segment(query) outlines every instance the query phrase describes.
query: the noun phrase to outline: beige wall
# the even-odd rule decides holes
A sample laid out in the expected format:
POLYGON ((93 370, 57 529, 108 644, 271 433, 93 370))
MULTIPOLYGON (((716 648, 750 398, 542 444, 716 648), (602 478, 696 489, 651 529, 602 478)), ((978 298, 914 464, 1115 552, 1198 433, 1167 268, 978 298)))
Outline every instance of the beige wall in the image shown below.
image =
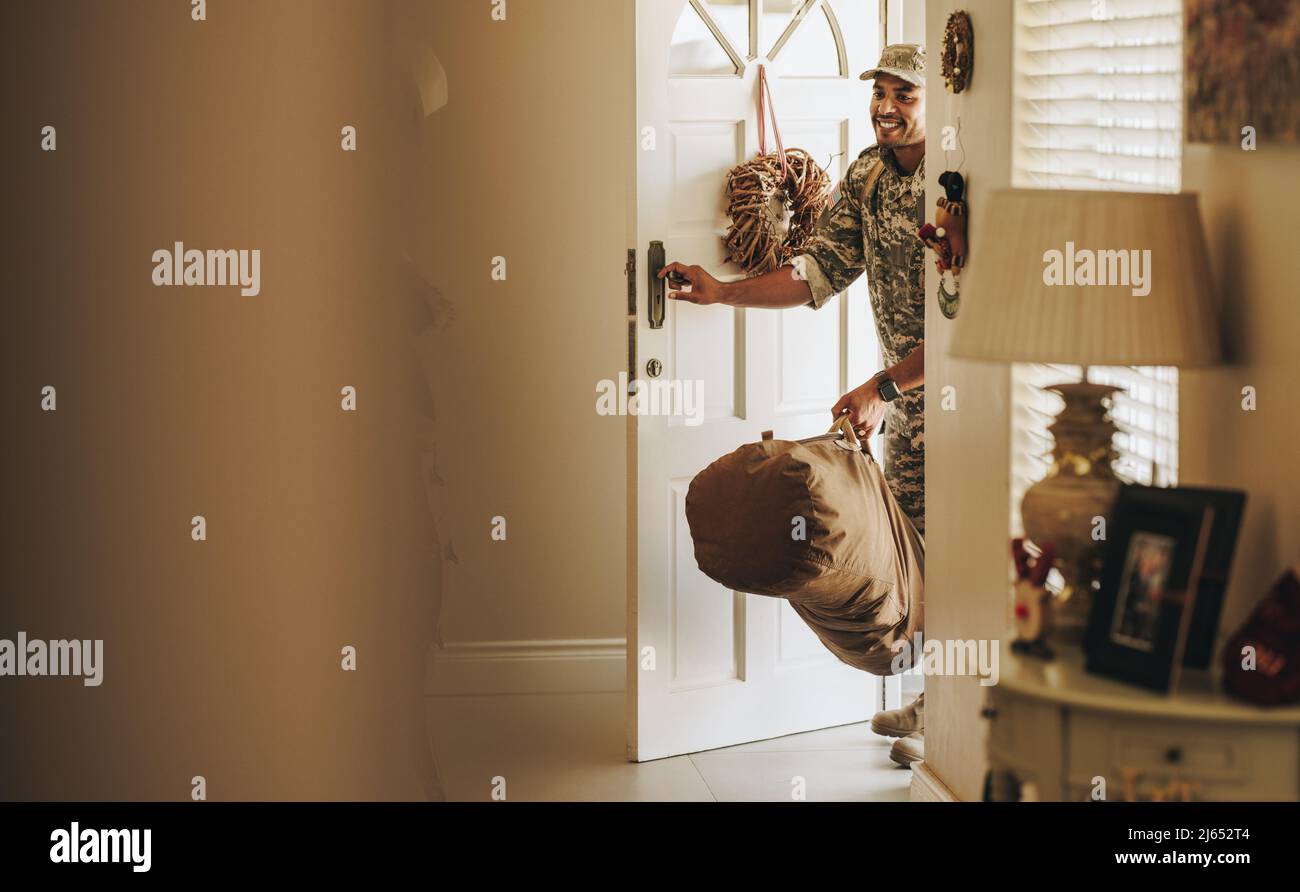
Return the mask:
POLYGON ((458 1, 403 5, 398 30, 404 56, 431 49, 447 73, 449 103, 426 120, 412 122, 421 142, 406 213, 411 218, 409 253, 421 274, 446 303, 448 321, 424 352, 433 389, 439 476, 446 482, 441 533, 459 562, 448 562, 441 632, 446 643, 615 639, 624 637, 626 427, 622 420, 595 414, 596 383, 626 368, 625 304, 626 202, 624 170, 630 135, 624 16, 631 3, 581 0, 514 0, 505 23, 490 20, 490 3, 458 1), (507 281, 490 280, 491 258, 507 258, 507 281), (506 517, 507 541, 490 540, 491 519, 506 517))
POLYGON ((112 3, 0 4, 0 34, 7 38, 0 97, 15 135, 0 145, 5 181, 0 252, 8 286, 0 401, 7 409, 0 477, 9 523, 0 539, 0 631, 104 641, 103 686, 50 678, 4 679, 0 686, 0 799, 191 801, 191 777, 205 777, 209 800, 391 800, 440 795, 426 739, 422 675, 439 599, 434 531, 420 490, 412 377, 394 297, 395 204, 404 187, 397 169, 388 6, 365 1, 209 4, 209 21, 192 22, 188 5, 165 0, 112 3), (192 250, 260 250, 261 290, 252 297, 224 287, 154 288, 152 254, 178 239, 192 250), (57 151, 38 152, 33 136, 47 123, 57 127, 57 151), (57 412, 39 413, 32 395, 57 386, 57 412), (359 152, 342 151, 339 131, 346 122, 358 127, 359 152), (343 412, 340 389, 357 387, 358 411, 343 412), (207 540, 190 539, 195 514, 207 521, 207 540), (343 667, 343 647, 355 647, 356 672, 343 667))
POLYGON ((1221 627, 1221 638, 1234 631, 1285 566, 1300 561, 1300 465, 1296 459, 1300 437, 1300 349, 1300 304, 1295 273, 1294 228, 1287 223, 1287 210, 1300 204, 1300 148, 1263 145, 1253 152, 1232 144, 1224 146, 1186 145, 1183 166, 1183 189, 1201 193, 1201 209, 1222 307, 1227 364, 1212 371, 1184 371, 1181 376, 1180 437, 1181 482, 1240 488, 1248 491, 1248 503, 1221 627), (1242 388, 1255 387, 1259 406, 1254 412, 1242 411, 1242 388))
MULTIPOLYGON (((926 375, 926 441, 927 539, 926 636, 930 639, 1000 639, 1004 634, 1007 605, 1007 558, 1009 519, 1009 367, 949 359, 946 351, 953 323, 939 312, 935 298, 936 276, 927 268, 926 375), (955 387, 956 410, 943 412, 940 405, 945 386, 955 387)), ((979 226, 982 200, 994 189, 1010 185, 1011 135, 1011 5, 1005 0, 967 0, 959 3, 930 0, 925 6, 925 34, 930 63, 927 84, 927 200, 932 220, 934 201, 942 193, 937 180, 945 168, 940 140, 942 128, 961 118, 968 196, 974 219, 969 235, 970 268, 980 263, 981 246, 996 235, 988 223, 979 226), (956 97, 946 92, 939 71, 938 56, 947 15, 958 8, 970 12, 976 35, 976 62, 971 89, 956 97)), ((982 790, 984 724, 979 714, 984 692, 975 678, 926 678, 927 700, 926 763, 961 800, 979 799, 982 790)))

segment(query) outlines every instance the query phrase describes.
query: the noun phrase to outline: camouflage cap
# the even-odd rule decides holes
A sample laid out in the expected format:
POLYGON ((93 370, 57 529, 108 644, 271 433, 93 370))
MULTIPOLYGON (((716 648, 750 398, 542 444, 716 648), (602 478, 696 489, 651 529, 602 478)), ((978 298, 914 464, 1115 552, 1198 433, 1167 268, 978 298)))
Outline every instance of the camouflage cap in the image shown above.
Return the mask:
POLYGON ((926 69, 924 46, 916 44, 894 44, 885 47, 877 67, 868 70, 859 77, 863 80, 870 80, 881 74, 893 75, 917 86, 924 86, 926 69))

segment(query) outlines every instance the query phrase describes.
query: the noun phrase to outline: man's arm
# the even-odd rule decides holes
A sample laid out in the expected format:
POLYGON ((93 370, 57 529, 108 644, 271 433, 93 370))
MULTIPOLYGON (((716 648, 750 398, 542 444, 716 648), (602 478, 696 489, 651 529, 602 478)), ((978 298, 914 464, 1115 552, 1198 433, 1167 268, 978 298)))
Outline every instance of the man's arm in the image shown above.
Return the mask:
POLYGON ((661 271, 660 278, 673 272, 686 281, 674 287, 692 286, 690 292, 678 291, 668 294, 669 298, 700 304, 720 304, 738 307, 781 309, 807 305, 818 309, 837 294, 848 288, 865 270, 861 208, 858 197, 868 165, 864 162, 854 162, 841 185, 839 199, 820 222, 813 237, 803 246, 803 252, 790 263, 764 275, 729 283, 721 283, 700 267, 671 263, 661 271))
POLYGON ((737 307, 784 309, 808 304, 813 297, 808 282, 798 277, 794 267, 786 266, 760 276, 729 283, 720 282, 698 266, 688 266, 675 262, 666 266, 660 273, 661 278, 671 273, 676 273, 687 281, 693 289, 689 292, 677 291, 669 294, 669 298, 700 304, 719 304, 737 307))
POLYGON ((884 374, 893 380, 900 391, 905 392, 924 385, 924 341, 921 341, 915 349, 906 357, 898 363, 884 370, 884 374))
POLYGON ((887 402, 880 396, 878 388, 882 376, 893 380, 900 391, 905 392, 924 385, 924 340, 909 355, 899 362, 881 371, 859 387, 841 397, 832 410, 833 419, 847 413, 855 430, 861 438, 874 433, 884 415, 887 402))

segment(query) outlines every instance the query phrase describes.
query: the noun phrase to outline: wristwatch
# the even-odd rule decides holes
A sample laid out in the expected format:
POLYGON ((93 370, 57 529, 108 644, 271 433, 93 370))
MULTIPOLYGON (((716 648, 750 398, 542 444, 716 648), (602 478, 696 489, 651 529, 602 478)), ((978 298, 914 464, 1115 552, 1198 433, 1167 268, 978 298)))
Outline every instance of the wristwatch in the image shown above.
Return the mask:
POLYGON ((885 402, 892 402, 896 400, 901 396, 901 392, 894 381, 886 375, 881 374, 877 384, 877 389, 880 396, 885 402))

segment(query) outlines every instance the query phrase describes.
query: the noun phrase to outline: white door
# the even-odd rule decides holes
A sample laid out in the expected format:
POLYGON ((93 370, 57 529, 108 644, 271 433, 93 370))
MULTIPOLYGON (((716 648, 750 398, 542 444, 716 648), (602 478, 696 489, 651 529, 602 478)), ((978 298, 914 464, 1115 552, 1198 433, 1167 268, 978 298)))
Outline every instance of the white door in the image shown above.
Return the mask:
POLYGON ((857 79, 879 56, 878 0, 636 0, 638 125, 636 377, 645 378, 650 360, 662 362, 661 380, 703 383, 703 424, 687 424, 683 417, 640 416, 635 441, 636 495, 631 527, 634 582, 629 587, 629 753, 641 761, 864 720, 881 704, 881 680, 837 662, 784 601, 727 591, 697 570, 683 502, 692 477, 708 463, 771 429, 778 438, 794 439, 825 432, 835 400, 880 367, 864 280, 820 310, 759 311, 669 302, 662 328, 651 328, 648 319, 647 251, 652 241, 663 241, 668 261, 698 263, 720 277, 739 278, 739 268, 724 262, 725 173, 758 152, 756 100, 759 63, 766 63, 785 146, 807 149, 838 183, 851 161, 872 142, 868 117, 869 84, 857 79))

